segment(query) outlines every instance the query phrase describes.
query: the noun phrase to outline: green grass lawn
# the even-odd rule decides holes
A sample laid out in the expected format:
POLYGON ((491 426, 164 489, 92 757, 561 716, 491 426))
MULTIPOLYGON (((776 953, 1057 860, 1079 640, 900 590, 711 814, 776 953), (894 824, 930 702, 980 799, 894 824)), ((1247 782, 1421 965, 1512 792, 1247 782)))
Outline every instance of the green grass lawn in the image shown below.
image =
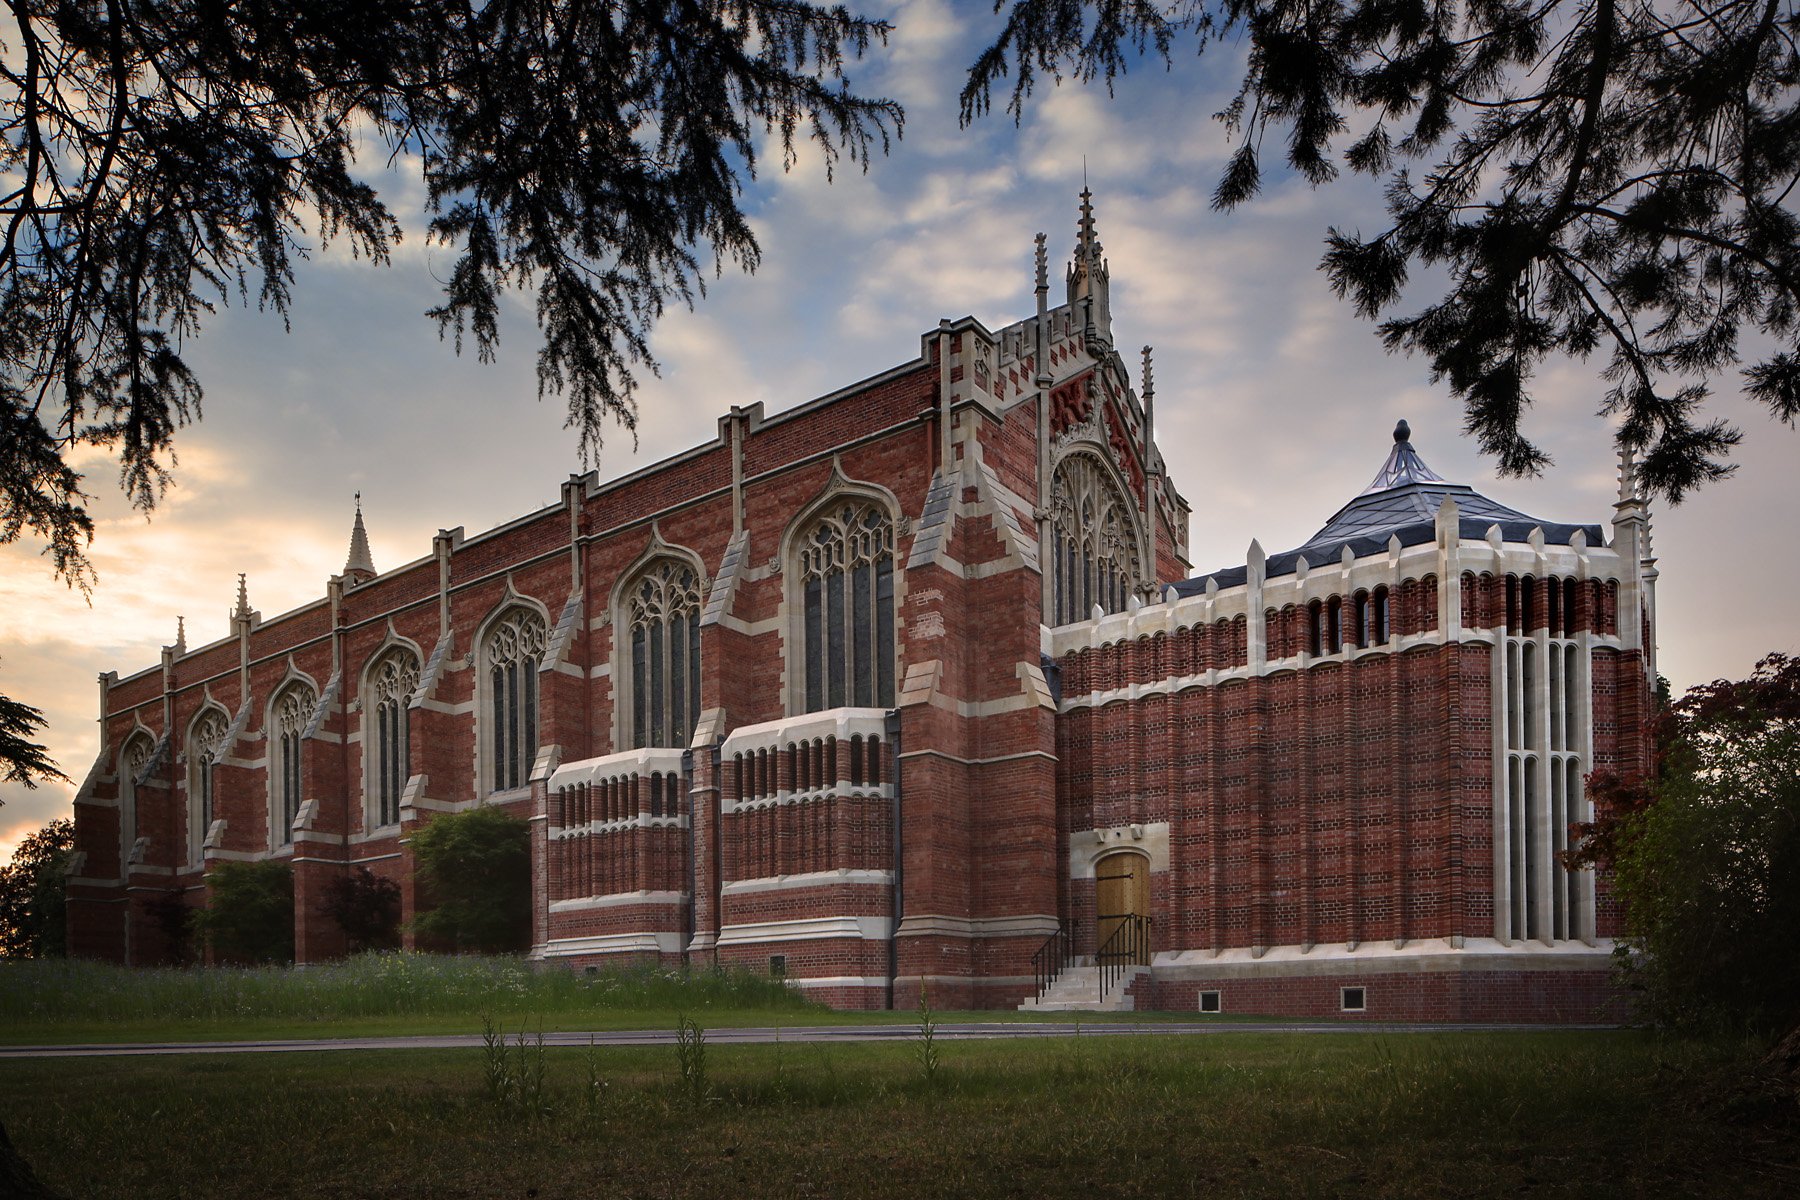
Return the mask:
POLYGON ((625 969, 586 975, 509 958, 455 957, 396 953, 371 955, 306 969, 283 967, 130 970, 107 964, 81 961, 0 961, 0 1041, 11 1044, 98 1041, 215 1040, 465 1032, 478 1029, 485 1015, 514 1028, 524 1020, 547 1029, 611 1029, 673 1024, 672 1013, 689 1009, 721 1024, 795 1023, 823 1018, 825 1011, 774 980, 744 974, 625 969))
MULTIPOLYGON (((711 1027, 912 1022, 914 1011, 845 1014, 808 1002, 802 994, 766 977, 701 971, 689 974, 651 969, 610 970, 590 976, 516 960, 385 954, 299 970, 285 967, 133 970, 83 961, 0 961, 0 1045, 250 1040, 472 1033, 488 1018, 510 1030, 570 1031, 671 1028, 677 1012, 689 1012, 711 1027)), ((944 1020, 1069 1020, 1068 1014, 939 1013, 944 1020)), ((1083 1015, 1082 1020, 1222 1020, 1195 1014, 1083 1015)))
MULTIPOLYGON (((306 1020, 278 1017, 195 1019, 140 1018, 28 1023, 0 1027, 0 1046, 145 1044, 458 1035, 478 1035, 483 1017, 509 1032, 575 1033, 654 1029, 673 1030, 677 1011, 663 1008, 627 1008, 543 1014, 528 1008, 497 1008, 469 1014, 400 1015, 306 1020)), ((781 1027, 918 1024, 916 1011, 843 1012, 819 1007, 789 1010, 713 1008, 695 1008, 692 1013, 707 1028, 781 1027)), ((1291 1020, 1247 1014, 1202 1016, 1182 1013, 1035 1014, 1011 1011, 981 1010, 932 1013, 939 1023, 1070 1022, 1078 1018, 1083 1025, 1119 1023, 1259 1024, 1291 1020)))
POLYGON ((1726 1084, 1743 1050, 1621 1033, 1302 1035, 936 1043, 940 1068, 927 1080, 916 1043, 705 1047, 703 1085, 684 1086, 675 1047, 507 1050, 503 1063, 524 1084, 489 1088, 491 1056, 481 1050, 8 1062, 0 1073, 0 1120, 45 1181, 72 1197, 534 1197, 1241 1196, 1792 1196, 1800 1179, 1800 1141, 1792 1101, 1745 1100, 1726 1084))

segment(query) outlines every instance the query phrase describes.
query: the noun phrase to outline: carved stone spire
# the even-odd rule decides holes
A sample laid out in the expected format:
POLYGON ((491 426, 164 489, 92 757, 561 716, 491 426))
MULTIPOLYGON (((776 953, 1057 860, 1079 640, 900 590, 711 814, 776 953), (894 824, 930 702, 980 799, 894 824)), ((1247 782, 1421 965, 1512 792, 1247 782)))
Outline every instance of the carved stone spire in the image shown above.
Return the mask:
POLYGON ((1093 213, 1092 192, 1085 185, 1081 193, 1081 213, 1078 224, 1078 252, 1082 260, 1091 268, 1098 260, 1100 248, 1093 213))
MULTIPOLYGON (((1654 681, 1653 647, 1644 644, 1644 615, 1654 581, 1644 579, 1645 559, 1649 554, 1648 505, 1639 491, 1633 449, 1621 448, 1619 463, 1619 497, 1615 504, 1612 545, 1622 560, 1624 569, 1617 603, 1618 630, 1624 650, 1645 650, 1644 663, 1654 681)), ((1654 559, 1648 564, 1654 569, 1654 559)))
POLYGON ((236 605, 231 616, 234 621, 250 618, 251 612, 247 596, 247 583, 245 573, 240 573, 238 577, 238 587, 236 605))
POLYGON ((356 586, 376 576, 360 505, 360 492, 356 492, 356 510, 347 559, 343 572, 346 582, 351 586, 356 586))
POLYGON ((187 646, 185 634, 185 621, 183 616, 179 615, 177 619, 178 624, 177 637, 173 646, 175 655, 179 656, 187 654, 187 646))
POLYGON ((1618 503, 1621 506, 1638 502, 1636 483, 1635 456, 1631 448, 1625 447, 1619 451, 1619 476, 1618 503))
POLYGON ((1158 502, 1161 489, 1161 474, 1154 437, 1154 380, 1152 347, 1146 344, 1142 349, 1142 443, 1140 447, 1145 475, 1144 503, 1143 510, 1148 552, 1148 568, 1142 590, 1147 597, 1154 597, 1158 592, 1157 581, 1158 502))
POLYGON ((1098 358, 1112 348, 1109 281, 1109 269, 1105 261, 1095 222, 1091 191, 1084 186, 1082 192, 1076 251, 1067 275, 1069 304, 1075 308, 1082 323, 1089 352, 1098 358))

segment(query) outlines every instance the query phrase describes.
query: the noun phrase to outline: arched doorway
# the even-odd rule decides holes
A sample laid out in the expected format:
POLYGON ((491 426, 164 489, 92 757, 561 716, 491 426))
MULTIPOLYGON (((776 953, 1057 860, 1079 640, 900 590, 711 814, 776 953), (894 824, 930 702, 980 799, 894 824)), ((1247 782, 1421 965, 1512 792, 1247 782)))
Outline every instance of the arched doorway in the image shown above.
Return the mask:
POLYGON ((1150 961, 1150 862, 1144 855, 1128 850, 1108 854, 1096 861, 1095 878, 1096 951, 1102 965, 1148 965, 1150 961))

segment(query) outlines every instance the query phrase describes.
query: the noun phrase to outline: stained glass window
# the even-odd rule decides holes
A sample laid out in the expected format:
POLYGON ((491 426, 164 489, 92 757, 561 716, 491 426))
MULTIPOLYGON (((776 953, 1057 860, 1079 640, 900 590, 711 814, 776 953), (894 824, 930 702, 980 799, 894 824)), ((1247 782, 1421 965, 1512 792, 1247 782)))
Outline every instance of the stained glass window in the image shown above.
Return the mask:
POLYGON ((273 724, 269 770, 274 794, 273 813, 275 824, 273 845, 291 844, 293 822, 298 812, 302 796, 302 743, 304 734, 312 719, 317 701, 316 693, 304 683, 296 682, 286 687, 279 695, 273 707, 273 724))
POLYGON ((492 790, 508 790, 526 784, 536 750, 537 674, 547 644, 547 628, 541 616, 524 608, 514 608, 489 631, 484 648, 484 659, 489 675, 489 712, 491 717, 489 778, 492 790))
POLYGON ((409 752, 410 742, 408 709, 417 686, 420 669, 417 657, 405 647, 395 647, 382 656, 370 672, 366 701, 373 713, 372 744, 368 764, 372 773, 373 815, 377 826, 389 826, 398 823, 400 802, 409 773, 409 752))
POLYGON ((630 744, 635 747, 685 747, 691 738, 699 713, 701 592, 698 574, 689 564, 675 559, 659 559, 651 563, 628 587, 626 616, 629 630, 631 706, 630 744))
POLYGON ((1085 454, 1072 454, 1055 469, 1051 501, 1051 552, 1053 624, 1058 626, 1090 619, 1095 605, 1108 614, 1125 610, 1130 595, 1144 579, 1133 518, 1122 494, 1097 459, 1085 454))
POLYGON ((194 818, 190 833, 190 857, 193 862, 200 859, 204 840, 214 817, 214 772, 229 725, 226 714, 218 708, 207 708, 196 720, 190 730, 187 747, 189 768, 189 805, 194 818))
POLYGON ((894 699, 894 527, 884 507, 872 502, 853 501, 831 508, 801 538, 799 557, 804 613, 805 665, 805 703, 807 712, 847 706, 890 707, 894 699))

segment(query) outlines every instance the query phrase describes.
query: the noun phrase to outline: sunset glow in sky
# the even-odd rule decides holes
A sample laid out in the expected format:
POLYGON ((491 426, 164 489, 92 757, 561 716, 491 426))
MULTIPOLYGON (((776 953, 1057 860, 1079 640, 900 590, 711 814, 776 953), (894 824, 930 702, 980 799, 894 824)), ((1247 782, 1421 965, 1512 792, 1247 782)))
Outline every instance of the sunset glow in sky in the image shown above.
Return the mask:
MULTIPOLYGON (((905 135, 888 158, 830 183, 810 156, 789 173, 769 169, 743 196, 765 256, 758 274, 719 277, 693 311, 671 310, 652 340, 663 374, 643 379, 638 444, 616 431, 597 466, 603 478, 623 474, 715 436, 717 417, 735 403, 784 410, 910 359, 940 318, 973 315, 995 329, 1033 310, 1033 234, 1049 234, 1055 297, 1073 244, 1084 167, 1112 274, 1115 341, 1135 372, 1139 345, 1154 346, 1158 437, 1176 484, 1193 506, 1190 546, 1197 573, 1241 562, 1253 536, 1270 552, 1298 546, 1371 479, 1388 452, 1395 420, 1408 418, 1418 452, 1438 473, 1546 521, 1608 522, 1617 473, 1598 363, 1558 362, 1541 374, 1525 428, 1557 461, 1541 479, 1501 481, 1461 432, 1462 410, 1417 359, 1390 356, 1316 269, 1328 224, 1368 232, 1384 226, 1378 183, 1347 179, 1316 191, 1265 166, 1266 195, 1229 216, 1210 212, 1208 198, 1231 143, 1216 120, 1238 82, 1242 49, 1228 43, 1131 72, 1110 101, 1103 88, 1041 88, 1018 128, 1002 113, 960 131, 955 102, 967 66, 998 25, 988 6, 925 1, 859 7, 890 14, 898 32, 851 73, 858 91, 895 96, 907 107, 905 135)), ((150 522, 126 508, 104 455, 83 460, 99 526, 92 553, 100 578, 91 605, 53 578, 37 543, 0 547, 0 691, 45 710, 50 751, 78 784, 98 752, 98 673, 151 668, 184 615, 191 647, 224 637, 240 571, 265 620, 323 595, 327 578, 342 569, 358 490, 378 571, 427 555, 437 529, 463 525, 471 535, 557 500, 560 482, 582 468, 558 398, 536 399, 532 297, 513 297, 497 364, 457 356, 426 317, 452 256, 412 233, 385 270, 327 248, 301 267, 288 334, 277 317, 233 303, 186 352, 206 390, 204 421, 179 433, 177 484, 150 522)), ((1800 593, 1800 560, 1788 518, 1800 505, 1799 436, 1738 396, 1734 376, 1715 381, 1714 409, 1746 429, 1737 476, 1652 517, 1659 581, 1660 667, 1676 688, 1745 673, 1768 650, 1800 651, 1791 597, 1800 593)), ((0 863, 21 837, 69 809, 74 786, 0 787, 0 863)), ((405 175, 382 177, 389 204, 411 231, 421 228, 422 186, 405 175)), ((1436 297, 1426 277, 1409 296, 1413 308, 1436 297)))

